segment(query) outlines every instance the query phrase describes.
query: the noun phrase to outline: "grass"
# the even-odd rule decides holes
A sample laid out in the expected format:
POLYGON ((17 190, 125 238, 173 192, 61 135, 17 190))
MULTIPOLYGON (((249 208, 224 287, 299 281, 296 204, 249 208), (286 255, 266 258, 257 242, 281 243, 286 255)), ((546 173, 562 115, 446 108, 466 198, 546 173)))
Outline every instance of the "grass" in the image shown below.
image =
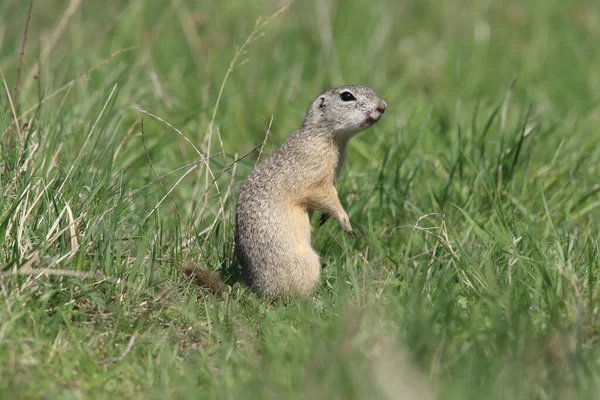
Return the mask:
POLYGON ((18 61, 29 6, 18 0, 0 2, 0 57, 2 72, 0 115, 0 398, 293 398, 592 399, 600 387, 600 130, 600 24, 600 8, 592 1, 534 0, 510 3, 444 0, 296 2, 275 17, 283 2, 184 1, 34 2, 23 60, 18 61), (298 126, 311 99, 329 86, 355 82, 373 87, 390 106, 383 122, 354 139, 338 190, 359 238, 353 242, 333 222, 314 230, 314 244, 326 264, 316 299, 275 306, 266 304, 236 282, 223 300, 213 298, 185 280, 176 267, 187 260, 224 273, 231 270, 233 210, 239 184, 255 163, 272 117, 264 157, 298 126), (14 89, 21 69, 18 97, 14 89))

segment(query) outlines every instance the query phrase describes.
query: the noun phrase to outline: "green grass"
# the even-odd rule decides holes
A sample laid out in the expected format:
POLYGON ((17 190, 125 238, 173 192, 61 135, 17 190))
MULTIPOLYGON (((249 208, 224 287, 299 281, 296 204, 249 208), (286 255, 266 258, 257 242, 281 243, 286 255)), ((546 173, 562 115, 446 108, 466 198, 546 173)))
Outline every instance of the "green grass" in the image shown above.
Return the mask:
POLYGON ((28 2, 0 1, 0 261, 0 398, 212 398, 591 399, 598 395, 600 379, 600 7, 593 1, 533 0, 522 2, 408 0, 364 1, 299 1, 258 29, 236 59, 236 51, 252 33, 257 19, 274 14, 284 3, 273 1, 35 1, 29 28, 18 97, 14 93, 28 2), (370 85, 389 103, 385 119, 353 140, 338 191, 359 238, 354 242, 333 222, 314 230, 314 245, 326 264, 316 299, 269 306, 237 283, 223 300, 207 296, 178 273, 177 265, 190 259, 212 270, 231 271, 233 209, 239 185, 258 158, 258 150, 235 162, 264 140, 267 123, 273 118, 266 155, 299 125, 310 101, 326 87, 349 83, 370 85))

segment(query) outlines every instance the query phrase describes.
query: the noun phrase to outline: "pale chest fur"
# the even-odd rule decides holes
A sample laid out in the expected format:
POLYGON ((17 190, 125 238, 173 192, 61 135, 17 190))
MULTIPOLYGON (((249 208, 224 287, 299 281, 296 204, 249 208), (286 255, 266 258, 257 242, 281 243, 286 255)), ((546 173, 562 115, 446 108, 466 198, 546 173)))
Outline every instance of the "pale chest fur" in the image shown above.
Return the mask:
POLYGON ((344 162, 344 160, 346 153, 346 146, 347 142, 339 143, 337 142, 333 145, 328 147, 320 156, 320 162, 322 166, 320 169, 320 177, 318 185, 335 185, 337 179, 344 162))
POLYGON ((293 202, 309 213, 315 210, 319 209, 334 196, 338 197, 335 188, 335 183, 345 155, 345 144, 341 148, 337 143, 333 146, 321 147, 320 151, 315 151, 312 155, 312 165, 319 168, 312 168, 313 174, 299 185, 305 187, 300 191, 301 195, 293 202))

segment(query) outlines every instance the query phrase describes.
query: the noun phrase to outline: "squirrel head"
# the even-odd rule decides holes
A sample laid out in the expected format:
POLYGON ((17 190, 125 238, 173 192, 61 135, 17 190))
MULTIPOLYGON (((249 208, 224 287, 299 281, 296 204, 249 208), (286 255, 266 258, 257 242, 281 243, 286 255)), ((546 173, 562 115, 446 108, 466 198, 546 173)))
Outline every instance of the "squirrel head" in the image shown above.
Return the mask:
POLYGON ((312 102, 302 126, 311 130, 316 130, 339 137, 350 137, 374 124, 381 118, 387 107, 386 102, 379 98, 370 87, 356 85, 349 85, 335 88, 325 91, 312 102))

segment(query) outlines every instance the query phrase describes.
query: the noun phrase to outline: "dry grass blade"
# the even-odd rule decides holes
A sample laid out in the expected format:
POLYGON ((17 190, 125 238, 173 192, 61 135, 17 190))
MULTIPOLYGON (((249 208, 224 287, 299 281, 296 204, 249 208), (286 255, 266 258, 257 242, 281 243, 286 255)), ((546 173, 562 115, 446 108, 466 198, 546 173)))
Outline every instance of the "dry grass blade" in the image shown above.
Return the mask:
POLYGON ((62 269, 32 268, 22 268, 22 269, 0 272, 0 278, 20 276, 34 276, 38 278, 42 276, 60 276, 77 278, 82 279, 99 279, 110 282, 117 283, 119 280, 106 276, 98 271, 94 273, 90 272, 68 270, 62 269))
POLYGON ((230 175, 229 183, 227 187, 227 190, 225 194, 223 199, 222 204, 213 220, 213 221, 209 229, 204 241, 204 246, 206 245, 212 231, 213 231, 218 222, 220 217, 225 214, 225 207, 224 205, 231 193, 233 185, 233 177, 235 176, 235 172, 237 165, 237 154, 236 158, 233 164, 232 171, 230 175))
POLYGON ((17 131, 18 138, 20 142, 20 148, 22 148, 23 144, 22 136, 19 124, 17 112, 7 84, 2 68, 0 66, 0 76, 2 79, 3 83, 8 99, 13 118, 17 131))
POLYGON ((69 257, 73 257, 79 248, 79 245, 77 237, 76 228, 76 223, 74 218, 73 213, 68 203, 64 206, 67 212, 67 216, 69 221, 68 224, 70 236, 71 248, 70 252, 69 257))
POLYGON ((89 141, 97 126, 106 109, 112 98, 117 88, 117 84, 115 84, 112 89, 100 113, 96 119, 85 140, 74 161, 71 165, 61 185, 57 191, 57 193, 61 193, 66 183, 69 179, 74 169, 81 157, 84 149, 89 141))
MULTIPOLYGON (((259 32, 272 21, 288 9, 291 3, 288 3, 264 20, 257 20, 254 28, 250 34, 242 44, 241 46, 237 47, 234 56, 229 64, 228 68, 221 83, 210 122, 208 128, 208 133, 204 141, 204 148, 206 155, 210 152, 214 126, 216 118, 227 81, 233 70, 241 64, 238 65, 239 58, 245 53, 247 46, 255 40, 259 32)), ((224 203, 221 198, 220 191, 215 181, 213 172, 208 165, 207 168, 205 178, 205 194, 207 193, 210 186, 209 181, 209 173, 213 178, 213 184, 215 184, 220 201, 222 207, 224 207, 224 203)), ((204 200, 204 205, 203 210, 207 206, 208 198, 203 196, 204 200)))
POLYGON ((258 163, 259 163, 264 150, 264 147, 267 141, 270 141, 270 136, 271 128, 273 120, 273 116, 272 115, 269 121, 267 125, 266 123, 267 130, 266 128, 265 138, 264 139, 261 147, 255 164, 258 165, 258 163))
POLYGON ((43 48, 38 62, 33 67, 25 83, 25 88, 29 87, 32 83, 36 74, 38 73, 40 64, 44 64, 56 44, 66 28, 69 21, 79 7, 83 0, 71 0, 67 8, 61 18, 47 43, 43 48))
POLYGON ((196 165, 194 165, 187 170, 176 182, 171 189, 168 190, 158 203, 157 203, 146 217, 145 220, 149 219, 152 215, 160 206, 164 201, 173 191, 187 175, 193 171, 196 167, 196 165))
POLYGON ((168 122, 157 116, 136 106, 133 106, 133 109, 154 119, 165 125, 171 129, 179 135, 189 144, 190 144, 199 156, 202 156, 202 152, 184 135, 181 131, 168 122))
MULTIPOLYGON (((188 164, 178 168, 174 170, 164 174, 159 177, 161 179, 176 172, 178 172, 186 168, 189 168, 184 175, 178 182, 191 172, 199 164, 203 163, 212 158, 219 155, 221 153, 217 153, 208 157, 208 159, 203 158, 197 161, 188 164)), ((140 193, 145 189, 156 183, 159 180, 155 179, 141 187, 130 192, 127 196, 127 200, 131 200, 134 196, 140 193)), ((93 230, 97 225, 107 214, 115 209, 118 205, 114 205, 107 208, 92 225, 93 230)), ((158 204, 148 216, 149 217, 155 210, 159 206, 158 204)), ((162 202, 167 197, 165 197, 160 201, 162 202)))
POLYGON ((141 123, 142 119, 140 116, 130 127, 127 131, 125 135, 115 150, 114 154, 113 155, 113 161, 114 163, 117 159, 119 155, 121 150, 129 138, 130 138, 134 131, 137 126, 141 123))
POLYGON ((113 358, 111 358, 101 361, 101 364, 105 364, 118 362, 123 360, 132 349, 134 345, 135 341, 138 336, 137 332, 131 336, 129 341, 125 349, 122 354, 117 357, 113 358))
MULTIPOLYGON (((194 163, 175 184, 172 188, 167 191, 163 185, 160 177, 157 175, 152 166, 154 172, 157 179, 155 181, 159 182, 165 191, 165 195, 155 206, 145 219, 148 219, 162 203, 187 175, 192 172, 196 168, 198 164, 203 163, 205 164, 207 169, 210 169, 208 161, 216 155, 202 157, 201 151, 178 129, 170 123, 155 115, 136 106, 132 107, 137 111, 150 117, 170 128, 184 139, 187 143, 191 145, 196 152, 202 159, 198 162, 194 163)), ((150 159, 144 141, 144 145, 148 159, 150 159)), ((181 217, 178 210, 177 214, 181 217)), ((142 137, 143 139, 143 132, 142 137)))
MULTIPOLYGON (((242 156, 238 158, 236 153, 235 161, 228 165, 215 176, 212 181, 205 190, 199 198, 203 198, 207 195, 209 190, 216 181, 219 178, 225 173, 231 169, 235 164, 242 160, 246 158, 257 150, 263 148, 266 142, 267 138, 266 136, 262 143, 258 145, 251 150, 242 156)), ((195 214, 202 215, 204 210, 204 206, 199 213, 197 212, 197 208, 195 207, 192 212, 192 218, 195 214)))
POLYGON ((14 102, 18 105, 19 86, 20 86, 21 75, 26 44, 27 40, 27 36, 29 28, 33 6, 33 0, 30 0, 25 27, 22 40, 17 71, 17 75, 16 80, 14 92, 14 102))
POLYGON ((24 233, 25 227, 25 223, 27 212, 27 207, 31 190, 31 184, 28 184, 24 191, 24 197, 22 201, 18 205, 15 211, 14 215, 16 215, 20 212, 21 216, 17 228, 17 236, 16 234, 17 247, 19 250, 19 254, 25 254, 27 251, 27 246, 23 242, 24 233))
POLYGON ((209 125, 207 141, 211 138, 213 131, 214 124, 224 90, 230 74, 236 68, 236 64, 240 56, 244 54, 246 47, 256 39, 258 33, 274 19, 276 18, 288 9, 291 3, 285 5, 273 14, 262 21, 259 19, 256 23, 255 27, 250 34, 242 44, 241 46, 237 47, 234 57, 231 61, 223 79, 218 93, 213 112, 209 125))
MULTIPOLYGON (((157 180, 165 193, 165 199, 171 191, 167 191, 167 190, 162 181, 162 180, 157 173, 153 163, 150 156, 146 143, 144 132, 144 124, 142 118, 141 123, 141 133, 142 141, 145 153, 149 163, 152 171, 157 180)), ((183 218, 180 213, 175 202, 171 200, 171 203, 180 219, 183 218)))
POLYGON ((36 105, 24 111, 21 115, 21 117, 24 117, 36 110, 41 106, 56 96, 64 91, 69 89, 76 83, 84 81, 88 78, 90 74, 100 68, 100 67, 109 63, 115 58, 119 55, 131 51, 139 46, 131 46, 126 48, 121 49, 114 52, 107 58, 102 60, 96 64, 86 72, 75 79, 72 80, 62 86, 53 92, 47 95, 36 105))

